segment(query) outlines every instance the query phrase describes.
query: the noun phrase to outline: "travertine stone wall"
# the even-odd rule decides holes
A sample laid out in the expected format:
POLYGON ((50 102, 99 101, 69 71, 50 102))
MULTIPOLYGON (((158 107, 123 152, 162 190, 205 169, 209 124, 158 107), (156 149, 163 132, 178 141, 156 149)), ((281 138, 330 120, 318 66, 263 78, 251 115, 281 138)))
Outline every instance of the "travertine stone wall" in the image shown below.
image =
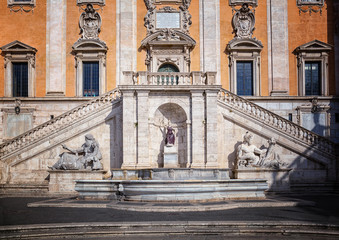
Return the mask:
POLYGON ((44 138, 39 141, 28 146, 17 154, 7 159, 6 162, 2 161, 1 176, 0 184, 41 184, 48 183, 48 166, 52 166, 59 158, 60 154, 65 151, 60 144, 65 144, 72 149, 79 149, 85 140, 84 136, 89 133, 93 135, 99 144, 102 155, 102 162, 104 170, 109 172, 112 167, 120 168, 122 162, 121 148, 122 139, 120 115, 122 111, 120 103, 115 103, 115 105, 106 108, 89 117, 85 117, 66 128, 56 133, 44 138))
POLYGON ((244 115, 226 107, 219 105, 218 109, 221 116, 218 117, 219 140, 219 156, 218 160, 221 166, 227 167, 233 169, 235 163, 237 148, 242 143, 244 134, 248 131, 254 135, 254 139, 253 144, 260 148, 268 147, 267 141, 273 136, 276 140, 275 150, 279 155, 281 161, 287 163, 286 168, 293 168, 289 173, 290 184, 305 183, 320 183, 334 180, 336 176, 336 163, 335 159, 307 147, 300 142, 298 142, 271 128, 265 123, 253 121, 251 117, 244 115))

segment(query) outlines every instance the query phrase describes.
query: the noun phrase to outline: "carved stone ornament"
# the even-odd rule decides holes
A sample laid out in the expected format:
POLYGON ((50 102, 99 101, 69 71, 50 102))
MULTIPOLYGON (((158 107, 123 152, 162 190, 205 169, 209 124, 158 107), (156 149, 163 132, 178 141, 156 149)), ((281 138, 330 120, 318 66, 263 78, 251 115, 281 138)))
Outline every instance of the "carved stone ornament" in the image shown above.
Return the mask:
POLYGON ((306 13, 309 12, 310 16, 313 11, 315 13, 320 12, 321 15, 322 13, 322 9, 324 6, 324 0, 297 0, 297 6, 299 9, 299 15, 302 12, 306 13))
MULTIPOLYGON (((191 15, 188 10, 189 6, 190 6, 191 0, 182 0, 182 4, 180 5, 179 10, 168 6, 157 10, 153 0, 144 0, 147 10, 148 10, 146 15, 144 18, 144 25, 147 30, 147 35, 153 34, 157 30, 164 28, 174 28, 181 31, 185 33, 189 33, 189 28, 192 23, 191 19, 191 15), (170 26, 162 27, 157 26, 157 21, 160 20, 156 18, 161 16, 156 14, 172 13, 171 16, 175 19, 173 23, 173 19, 166 19, 166 24, 171 25, 172 23, 175 27, 170 26)), ((170 15, 167 16, 170 17, 170 15)))
POLYGON ((273 137, 268 141, 269 147, 262 149, 257 148, 256 146, 252 144, 253 139, 253 135, 247 131, 244 136, 243 143, 237 147, 237 168, 259 167, 264 168, 269 168, 278 169, 282 166, 284 166, 287 164, 281 161, 279 155, 275 151, 275 147, 276 141, 273 137))
POLYGON ((101 17, 99 13, 95 11, 92 4, 87 4, 87 6, 83 13, 80 16, 79 23, 81 38, 84 39, 98 39, 99 34, 101 30, 101 23, 102 25, 101 17))
POLYGON ((246 3, 251 6, 253 7, 257 7, 258 5, 258 0, 229 0, 229 5, 233 7, 236 6, 240 6, 244 4, 245 3, 246 3))
POLYGON ((161 33, 157 36, 157 40, 162 41, 180 41, 180 37, 177 34, 173 29, 165 29, 161 31, 161 33))
POLYGON ((71 149, 62 143, 63 148, 70 152, 65 152, 61 154, 59 159, 53 166, 48 168, 55 170, 81 170, 85 169, 92 170, 100 170, 103 168, 101 162, 102 156, 100 151, 98 142, 95 139, 92 134, 85 134, 85 143, 78 149, 71 149))
POLYGON ((233 16, 232 21, 232 25, 234 30, 235 36, 235 38, 239 39, 244 38, 252 38, 252 35, 255 28, 254 29, 255 21, 255 17, 253 11, 249 8, 247 3, 244 3, 240 9, 236 11, 236 12, 233 16))
POLYGON ((34 8, 36 5, 36 0, 7 0, 7 5, 11 12, 32 12, 33 14, 34 8))

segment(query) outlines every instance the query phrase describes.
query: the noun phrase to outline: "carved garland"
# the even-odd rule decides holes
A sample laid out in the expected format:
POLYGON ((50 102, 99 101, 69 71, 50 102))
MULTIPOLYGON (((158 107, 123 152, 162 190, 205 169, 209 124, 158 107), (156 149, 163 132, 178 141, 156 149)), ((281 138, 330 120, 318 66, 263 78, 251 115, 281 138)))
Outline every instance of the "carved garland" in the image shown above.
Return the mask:
POLYGON ((302 12, 306 13, 309 12, 310 16, 312 12, 316 13, 320 12, 321 15, 322 13, 322 9, 324 6, 324 1, 325 0, 304 1, 306 0, 297 0, 297 6, 299 9, 299 16, 302 12))

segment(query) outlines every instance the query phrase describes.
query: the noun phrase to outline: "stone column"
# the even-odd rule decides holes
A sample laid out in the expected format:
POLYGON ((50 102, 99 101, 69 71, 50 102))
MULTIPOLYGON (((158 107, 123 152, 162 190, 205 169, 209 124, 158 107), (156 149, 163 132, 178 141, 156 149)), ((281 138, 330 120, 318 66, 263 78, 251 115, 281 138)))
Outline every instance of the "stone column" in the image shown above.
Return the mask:
POLYGON ((205 91, 206 95, 206 162, 206 168, 217 168, 218 166, 218 148, 217 150, 218 145, 217 118, 218 114, 217 103, 217 95, 219 91, 218 89, 214 90, 207 90, 205 91))
POLYGON ((123 71, 132 71, 136 72, 137 60, 137 42, 136 38, 137 34, 137 0, 116 0, 116 7, 117 11, 116 16, 116 32, 117 36, 116 49, 116 79, 117 85, 124 85, 128 84, 123 81, 123 71))
POLYGON ((136 138, 137 133, 136 110, 136 102, 134 94, 134 90, 122 90, 123 98, 123 121, 122 125, 123 129, 123 162, 121 168, 126 169, 135 169, 137 162, 137 145, 136 138))
POLYGON ((137 167, 140 168, 151 168, 149 154, 149 121, 148 121, 149 103, 148 98, 149 94, 149 90, 138 90, 137 93, 137 115, 138 113, 137 122, 137 147, 138 145, 137 152, 137 156, 138 158, 137 163, 137 167))
POLYGON ((47 7, 46 46, 46 96, 61 96, 65 95, 66 77, 66 12, 67 0, 47 0, 47 7))
POLYGON ((205 110, 204 94, 204 90, 191 90, 191 95, 192 101, 191 105, 192 113, 192 117, 191 121, 192 123, 191 127, 192 131, 192 145, 191 143, 192 151, 192 163, 191 168, 205 168, 205 115, 204 108, 205 110))
POLYGON ((206 72, 217 72, 216 80, 216 84, 221 84, 220 67, 220 17, 219 0, 199 0, 200 30, 200 67, 201 71, 206 72))
POLYGON ((289 60, 288 37, 288 4, 287 0, 267 0, 267 6, 268 16, 267 20, 268 24, 268 67, 270 87, 270 96, 277 96, 288 95, 289 91, 289 60))

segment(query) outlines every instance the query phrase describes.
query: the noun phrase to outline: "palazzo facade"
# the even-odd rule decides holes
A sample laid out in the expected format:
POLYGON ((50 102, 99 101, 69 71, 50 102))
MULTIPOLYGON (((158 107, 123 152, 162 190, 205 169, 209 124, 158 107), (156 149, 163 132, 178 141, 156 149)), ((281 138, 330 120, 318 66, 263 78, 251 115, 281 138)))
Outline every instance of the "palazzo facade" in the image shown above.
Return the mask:
POLYGON ((235 156, 235 146, 246 131, 255 132, 257 145, 264 144, 271 135, 277 138, 280 151, 292 169, 291 183, 336 181, 338 174, 335 146, 339 139, 339 3, 334 0, 108 0, 8 0, 0 2, 0 51, 0 152, 1 184, 11 185, 26 183, 44 186, 47 167, 56 161, 61 152, 60 143, 68 142, 76 147, 86 133, 92 133, 103 149, 103 163, 105 169, 163 168, 164 128, 170 125, 175 129, 178 154, 178 168, 233 168, 235 156))

